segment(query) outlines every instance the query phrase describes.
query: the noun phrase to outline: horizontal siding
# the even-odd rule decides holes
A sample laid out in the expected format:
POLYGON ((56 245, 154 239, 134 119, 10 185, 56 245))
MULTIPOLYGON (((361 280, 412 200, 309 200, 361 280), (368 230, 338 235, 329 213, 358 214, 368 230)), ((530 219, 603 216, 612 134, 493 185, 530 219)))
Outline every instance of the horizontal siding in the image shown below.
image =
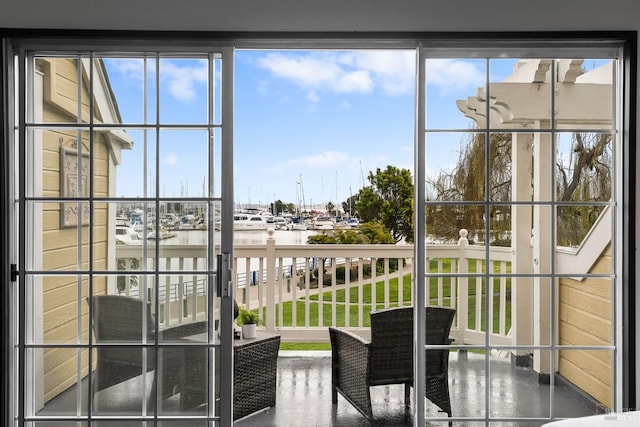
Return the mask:
MULTIPOLYGON (((45 353, 44 361, 51 360, 60 360, 60 364, 53 364, 49 369, 45 369, 44 386, 45 384, 45 401, 51 400, 72 386, 76 384, 77 360, 78 362, 77 350, 64 349, 66 350, 60 354, 52 354, 52 352, 45 353), (73 372, 73 376, 68 375, 73 372)), ((80 355, 82 362, 81 377, 88 375, 87 362, 87 350, 82 350, 80 355)), ((88 393, 88 389, 84 392, 88 393)))
POLYGON ((559 327, 560 345, 587 346, 604 346, 611 345, 611 341, 598 338, 592 334, 587 333, 584 329, 577 327, 566 322, 560 322, 559 327))
MULTIPOLYGON (((612 345, 612 291, 613 282, 605 278, 586 278, 580 281, 562 277, 559 288, 559 344, 580 346, 589 345, 612 345)), ((558 369, 560 374, 604 405, 611 408, 612 364, 611 353, 607 351, 570 351, 564 350, 560 352, 558 369)), ((590 274, 611 274, 611 246, 609 244, 589 271, 590 274)))
POLYGON ((560 351, 559 367, 562 375, 599 402, 610 408, 612 407, 610 373, 610 358, 608 363, 604 363, 584 352, 570 351, 560 351), (585 367, 591 368, 595 372, 603 373, 600 375, 585 375, 585 367), (608 377, 605 376, 608 371, 608 377), (602 378, 606 379, 603 382, 602 378))
MULTIPOLYGON (((41 268, 46 271, 76 270, 80 254, 81 270, 96 269, 106 269, 109 243, 108 214, 108 203, 97 203, 93 205, 92 224, 88 226, 61 228, 61 203, 50 203, 41 203, 38 210, 42 214, 43 240, 41 268), (89 229, 92 233, 92 263, 89 263, 89 229)), ((43 309, 42 318, 44 334, 43 339, 45 343, 87 343, 89 338, 88 305, 85 301, 89 291, 89 284, 87 276, 79 285, 76 276, 53 276, 43 278, 43 309), (77 336, 80 322, 80 337, 77 336)), ((50 69, 55 75, 45 74, 45 95, 50 101, 43 105, 44 122, 74 122, 77 111, 78 80, 76 59, 68 58, 40 60, 37 65, 45 72, 50 69)), ((42 143, 42 196, 56 198, 61 196, 60 146, 71 148, 75 143, 82 144, 82 153, 89 153, 90 143, 89 132, 82 131, 78 142, 78 131, 73 129, 61 130, 50 129, 39 132, 42 143)), ((89 373, 87 350, 49 348, 44 350, 44 369, 45 401, 49 400, 76 383, 78 376, 78 353, 81 358, 81 378, 89 373)), ((96 131, 92 147, 92 181, 94 196, 100 197, 109 196, 110 150, 102 133, 96 131)), ((81 94, 82 120, 87 122, 89 107, 89 93, 84 79, 81 94)), ((106 293, 107 277, 95 277, 92 283, 94 294, 106 293)))
POLYGON ((594 282, 600 279, 589 279, 589 283, 580 284, 564 282, 564 278, 560 290, 560 301, 568 307, 573 307, 579 309, 588 307, 588 311, 591 315, 611 321, 611 306, 612 282, 609 280, 603 280, 602 286, 599 286, 599 290, 603 290, 601 294, 597 294, 592 291, 594 282))

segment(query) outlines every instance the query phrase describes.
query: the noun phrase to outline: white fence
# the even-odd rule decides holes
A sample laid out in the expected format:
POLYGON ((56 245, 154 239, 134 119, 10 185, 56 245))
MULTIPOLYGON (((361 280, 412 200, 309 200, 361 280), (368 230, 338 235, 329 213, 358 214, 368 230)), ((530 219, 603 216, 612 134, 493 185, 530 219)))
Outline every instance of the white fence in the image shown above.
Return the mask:
MULTIPOLYGON (((413 304, 413 245, 276 245, 274 238, 268 238, 266 245, 238 245, 234 247, 233 271, 236 285, 236 300, 250 309, 257 309, 267 330, 279 332, 283 341, 328 341, 327 326, 345 326, 367 335, 369 311, 376 309, 413 304)), ((485 330, 489 327, 491 344, 510 344, 508 335, 515 308, 511 305, 509 272, 512 253, 511 248, 470 246, 462 239, 458 245, 427 245, 427 275, 422 282, 428 287, 426 304, 453 307, 458 310, 452 334, 457 343, 485 344, 485 330)), ((161 245, 158 249, 158 273, 146 273, 154 270, 155 246, 151 242, 147 247, 146 265, 141 246, 117 245, 116 254, 123 272, 119 281, 118 293, 135 296, 140 294, 140 289, 147 289, 150 301, 155 302, 156 289, 159 305, 156 309, 161 324, 180 323, 203 318, 206 312, 207 294, 215 289, 215 275, 208 276, 207 246, 201 245, 161 245)))

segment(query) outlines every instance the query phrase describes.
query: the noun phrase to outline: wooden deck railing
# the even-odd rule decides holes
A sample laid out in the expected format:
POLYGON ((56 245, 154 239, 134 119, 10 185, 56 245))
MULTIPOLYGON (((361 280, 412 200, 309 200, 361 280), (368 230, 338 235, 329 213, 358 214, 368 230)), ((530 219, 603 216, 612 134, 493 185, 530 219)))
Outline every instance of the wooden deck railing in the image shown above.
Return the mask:
MULTIPOLYGON (((278 245, 270 235, 265 245, 238 245, 234 247, 233 273, 236 280, 236 300, 250 309, 257 309, 267 330, 279 332, 283 341, 328 341, 327 326, 344 326, 361 331, 366 337, 368 330, 368 314, 372 309, 413 304, 413 245, 278 245)), ((457 343, 485 344, 485 331, 488 326, 492 344, 509 344, 510 316, 515 316, 515 307, 511 307, 509 279, 505 276, 510 270, 511 248, 488 247, 468 245, 464 238, 456 245, 427 245, 428 273, 423 283, 429 287, 425 304, 455 307, 458 315, 452 333, 457 343), (487 254, 490 272, 498 275, 489 277, 485 273, 487 254), (487 291, 487 277, 492 282, 487 291), (487 302, 489 315, 485 316, 487 302)), ((159 306, 155 308, 162 325, 192 321, 204 317, 209 283, 207 272, 207 248, 202 245, 160 245, 158 256, 158 275, 145 275, 141 246, 117 245, 116 253, 124 278, 114 292, 137 296, 141 288, 149 289, 148 298, 155 302, 153 291, 157 289, 159 306)), ((146 271, 154 269, 152 257, 147 257, 146 271)), ((155 246, 151 243, 146 247, 150 254, 155 254, 155 246)))

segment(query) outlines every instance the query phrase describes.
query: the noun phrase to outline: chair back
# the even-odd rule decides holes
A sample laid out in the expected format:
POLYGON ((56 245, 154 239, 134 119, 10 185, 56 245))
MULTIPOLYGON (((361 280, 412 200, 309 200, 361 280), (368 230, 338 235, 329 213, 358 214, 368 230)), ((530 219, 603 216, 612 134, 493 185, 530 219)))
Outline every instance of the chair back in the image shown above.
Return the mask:
MULTIPOLYGON (((384 378, 409 379, 413 378, 413 346, 414 342, 413 333, 413 306, 405 306, 371 312, 371 374, 376 381, 384 378)), ((450 343, 449 336, 456 310, 444 307, 428 306, 426 310, 426 345, 446 345, 450 343)), ((437 372, 441 373, 448 365, 448 350, 427 350, 427 375, 437 372)))
POLYGON ((370 316, 371 324, 371 350, 370 373, 374 381, 396 380, 402 382, 413 378, 413 306, 387 309, 371 312, 370 316))
MULTIPOLYGON (((450 344, 449 336, 456 310, 451 308, 432 306, 426 307, 426 345, 445 345, 450 344)), ((449 350, 426 350, 426 376, 439 375, 448 370, 448 364, 449 350)))
MULTIPOLYGON (((163 399, 180 392, 185 378, 190 378, 187 371, 192 370, 201 374, 208 375, 208 350, 204 347, 182 347, 164 346, 159 349, 158 368, 155 378, 159 385, 158 398, 163 399)), ((162 344, 184 344, 184 338, 199 334, 206 333, 208 329, 208 321, 198 321, 178 325, 162 330, 158 334, 158 341, 162 344)), ((206 390, 202 391, 202 403, 206 402, 206 390)))
MULTIPOLYGON (((133 298, 115 295, 95 295, 90 298, 92 306, 92 315, 93 331, 96 344, 119 343, 126 344, 135 343, 142 344, 144 334, 148 343, 154 341, 154 318, 151 312, 150 303, 145 308, 143 301, 133 298), (143 332, 143 316, 146 316, 146 328, 143 332)), ((95 392, 143 374, 143 353, 141 348, 129 347, 124 346, 118 347, 114 345, 113 347, 97 347, 96 376, 94 382, 95 392)), ((155 364, 154 351, 147 351, 146 371, 152 370, 155 364)))

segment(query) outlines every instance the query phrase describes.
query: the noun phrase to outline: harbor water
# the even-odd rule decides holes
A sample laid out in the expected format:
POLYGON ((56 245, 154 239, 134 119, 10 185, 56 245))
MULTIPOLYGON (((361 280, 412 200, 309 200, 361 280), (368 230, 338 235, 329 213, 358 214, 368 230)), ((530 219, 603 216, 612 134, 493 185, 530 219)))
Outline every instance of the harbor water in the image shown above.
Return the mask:
MULTIPOLYGON (((206 245, 208 242, 208 230, 177 230, 170 232, 176 236, 165 238, 160 240, 160 245, 206 245)), ((307 238, 312 235, 318 234, 319 231, 311 230, 275 230, 273 237, 276 241, 276 245, 299 245, 307 243, 307 238)), ((234 244, 239 245, 262 245, 266 244, 268 234, 266 230, 257 230, 253 231, 234 231, 234 244)), ((215 244, 219 244, 220 240, 220 231, 214 231, 213 236, 215 244)))

